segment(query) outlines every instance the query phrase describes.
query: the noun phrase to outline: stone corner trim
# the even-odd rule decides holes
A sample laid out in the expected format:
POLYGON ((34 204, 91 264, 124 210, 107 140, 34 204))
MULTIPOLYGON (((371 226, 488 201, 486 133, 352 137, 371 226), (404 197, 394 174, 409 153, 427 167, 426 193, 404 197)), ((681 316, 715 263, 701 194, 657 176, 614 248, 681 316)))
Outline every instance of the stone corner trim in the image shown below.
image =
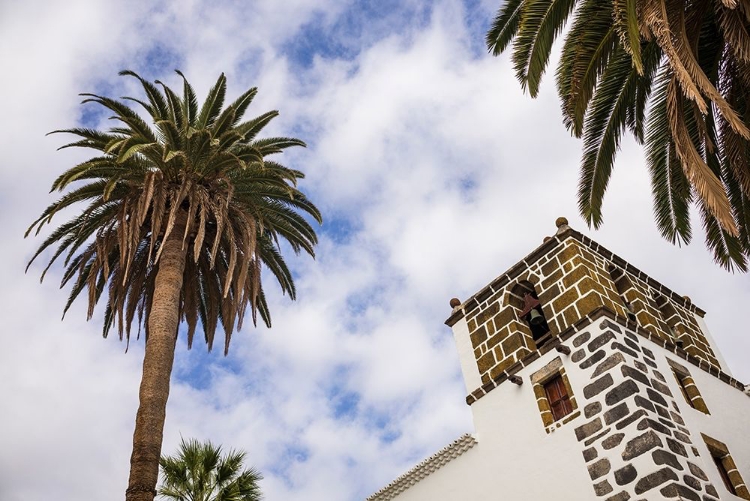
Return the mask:
POLYGON ((543 243, 523 259, 510 268, 457 307, 444 323, 451 327, 467 314, 477 308, 482 301, 479 299, 488 297, 493 293, 500 291, 512 280, 517 277, 530 266, 550 251, 555 248, 571 235, 567 230, 563 234, 554 236, 549 240, 543 243))
MULTIPOLYGON (((631 330, 640 336, 651 341, 685 361, 711 375, 728 385, 736 389, 745 392, 750 398, 750 384, 746 385, 718 368, 651 333, 637 324, 618 315, 606 307, 598 307, 561 333, 556 336, 557 341, 549 343, 542 348, 527 355, 490 381, 477 388, 466 396, 466 405, 472 405, 521 369, 535 361, 542 355, 550 351, 559 343, 563 343, 578 333, 603 317, 604 321, 599 326, 604 329, 614 329, 620 332, 620 327, 631 330)), ((668 358, 671 365, 676 363, 668 358)))
POLYGON ((397 478, 385 487, 366 498, 366 501, 387 501, 393 499, 399 494, 451 461, 457 458, 477 444, 476 438, 469 434, 465 434, 433 455, 424 460, 408 471, 397 478))
POLYGON ((568 227, 540 245, 521 260, 465 301, 445 320, 445 324, 451 327, 469 313, 479 307, 483 299, 494 293, 499 291, 535 263, 569 239, 574 240, 589 250, 621 268, 637 278, 642 280, 655 290, 667 297, 687 310, 701 317, 705 317, 705 311, 695 305, 687 297, 679 295, 595 241, 572 228, 568 227))

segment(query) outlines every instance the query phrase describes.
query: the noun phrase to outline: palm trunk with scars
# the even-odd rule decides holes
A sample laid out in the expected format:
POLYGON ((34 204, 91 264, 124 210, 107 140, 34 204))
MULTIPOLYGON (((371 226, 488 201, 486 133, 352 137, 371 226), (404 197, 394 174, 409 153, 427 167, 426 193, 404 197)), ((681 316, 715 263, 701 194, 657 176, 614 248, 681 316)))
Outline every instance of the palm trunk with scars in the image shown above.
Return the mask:
POLYGON ((140 402, 136 417, 130 475, 125 501, 152 501, 155 496, 169 388, 179 322, 179 305, 186 259, 187 244, 183 246, 184 225, 175 225, 165 242, 158 264, 158 270, 155 280, 153 302, 148 320, 148 338, 146 344, 139 398, 140 402))

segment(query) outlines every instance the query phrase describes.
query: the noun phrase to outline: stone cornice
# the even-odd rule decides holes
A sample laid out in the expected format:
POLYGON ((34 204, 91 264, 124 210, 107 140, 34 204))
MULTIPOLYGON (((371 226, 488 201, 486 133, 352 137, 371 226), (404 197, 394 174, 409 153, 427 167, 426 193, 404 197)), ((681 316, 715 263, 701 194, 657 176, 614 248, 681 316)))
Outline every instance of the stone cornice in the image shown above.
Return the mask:
POLYGON ((457 458, 477 444, 476 440, 469 433, 464 435, 425 460, 421 462, 386 486, 368 497, 365 501, 386 501, 392 499, 402 492, 423 479, 452 460, 457 458))
POLYGON ((446 319, 445 324, 451 327, 468 313, 477 308, 480 304, 494 293, 502 289, 531 265, 560 245, 568 238, 572 238, 593 252, 603 257, 630 274, 643 281, 663 295, 692 312, 702 317, 706 313, 683 296, 679 295, 670 289, 627 262, 623 259, 583 234, 567 226, 564 230, 551 237, 524 258, 453 310, 452 314, 446 319))
POLYGON ((648 331, 640 326, 634 321, 622 317, 605 307, 599 307, 578 321, 556 337, 557 341, 553 339, 514 364, 494 379, 471 392, 466 398, 467 405, 471 405, 525 367, 535 361, 543 355, 585 328, 601 317, 609 318, 615 324, 628 329, 649 340, 680 358, 706 372, 732 387, 741 391, 745 391, 745 385, 736 379, 700 358, 691 355, 681 348, 648 331))

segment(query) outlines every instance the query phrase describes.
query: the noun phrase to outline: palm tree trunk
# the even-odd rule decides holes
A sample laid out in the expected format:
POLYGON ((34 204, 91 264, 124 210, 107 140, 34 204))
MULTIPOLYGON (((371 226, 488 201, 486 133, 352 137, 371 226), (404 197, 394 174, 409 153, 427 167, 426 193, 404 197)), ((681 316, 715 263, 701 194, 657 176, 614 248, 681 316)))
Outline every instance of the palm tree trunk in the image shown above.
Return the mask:
POLYGON ((183 230, 177 224, 165 242, 159 261, 157 274, 155 280, 153 302, 148 320, 148 338, 146 343, 142 377, 139 394, 140 402, 136 417, 130 475, 125 501, 152 501, 155 497, 167 402, 176 341, 179 323, 179 304, 185 266, 187 245, 183 248, 183 230))

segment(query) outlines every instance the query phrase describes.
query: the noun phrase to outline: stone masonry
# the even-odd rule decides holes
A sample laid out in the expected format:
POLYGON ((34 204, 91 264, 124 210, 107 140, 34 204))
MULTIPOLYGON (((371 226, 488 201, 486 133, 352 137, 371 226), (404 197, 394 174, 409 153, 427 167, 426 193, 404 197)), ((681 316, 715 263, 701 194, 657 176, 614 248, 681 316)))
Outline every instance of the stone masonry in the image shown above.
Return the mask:
POLYGON ((451 326, 462 317, 466 319, 482 383, 486 385, 496 380, 517 363, 537 351, 530 327, 519 315, 521 293, 528 291, 536 294, 550 330, 549 337, 554 338, 593 311, 603 307, 622 319, 628 326, 644 328, 665 343, 682 347, 686 352, 720 370, 719 364, 694 315, 703 316, 704 312, 693 305, 688 298, 679 296, 601 246, 567 226, 567 220, 559 218, 557 233, 524 259, 454 310, 446 323, 451 326))
POLYGON ((560 492, 567 492, 570 498, 609 501, 715 501, 733 496, 750 501, 750 491, 745 481, 750 449, 747 445, 748 388, 725 371, 702 328, 704 313, 687 297, 674 293, 619 257, 569 227, 565 218, 558 218, 556 234, 465 302, 451 299, 452 312, 446 323, 454 330, 477 433, 470 454, 456 456, 437 471, 418 466, 395 482, 399 487, 380 492, 405 501, 482 499, 496 495, 498 482, 511 500, 557 499, 560 492), (538 465, 547 463, 557 461, 553 483, 536 482, 538 465))
MULTIPOLYGON (((596 496, 607 501, 672 499, 711 501, 719 498, 716 490, 704 474, 704 465, 663 374, 658 371, 654 354, 639 341, 644 337, 737 387, 738 383, 724 374, 695 317, 705 315, 687 297, 679 296, 591 240, 568 227, 565 219, 560 217, 556 235, 456 309, 446 323, 450 325, 465 317, 482 385, 466 397, 469 405, 564 341, 571 350, 564 363, 557 359, 530 378, 546 432, 571 422, 596 496), (540 381, 550 367, 560 372, 576 410, 564 419, 553 423, 540 381), (529 324, 520 316, 525 292, 538 298, 550 332, 535 341, 529 324), (573 364, 590 380, 583 388, 571 388, 562 365, 573 364)), ((687 369, 672 365, 681 375, 688 391, 693 391, 687 369)), ((707 413, 703 400, 689 394, 693 406, 707 413)))
POLYGON ((666 376, 658 371, 654 353, 642 345, 639 336, 604 318, 599 325, 599 332, 594 338, 590 331, 583 331, 572 338, 572 345, 578 348, 573 354, 580 353, 578 367, 591 381, 579 390, 584 412, 585 421, 574 429, 596 495, 607 501, 622 501, 630 499, 680 499, 694 501, 710 501, 718 498, 717 492, 704 473, 705 462, 693 447, 694 438, 686 427, 672 393, 666 383, 666 376), (600 353, 606 353, 606 357, 596 364, 586 364, 600 353))

